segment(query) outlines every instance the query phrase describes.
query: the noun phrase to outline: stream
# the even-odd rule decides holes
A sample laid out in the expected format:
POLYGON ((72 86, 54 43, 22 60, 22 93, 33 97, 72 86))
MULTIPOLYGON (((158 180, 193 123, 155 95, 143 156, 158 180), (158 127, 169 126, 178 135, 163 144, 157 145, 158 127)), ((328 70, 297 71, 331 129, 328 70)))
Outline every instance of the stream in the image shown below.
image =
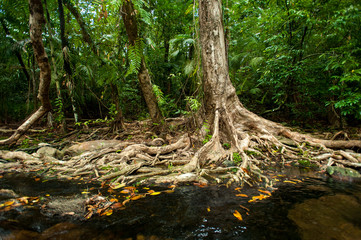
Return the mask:
MULTIPOLYGON (((100 193, 104 196, 117 196, 119 192, 110 192, 105 189, 99 190, 99 185, 90 182, 74 180, 70 181, 46 180, 37 178, 31 175, 10 173, 4 174, 0 179, 0 189, 12 189, 20 197, 37 197, 33 204, 0 208, 0 239, 68 239, 130 239, 138 240, 147 239, 266 239, 330 239, 361 239, 361 184, 357 183, 336 181, 324 175, 313 172, 296 169, 290 169, 274 175, 277 182, 276 188, 268 198, 252 201, 252 197, 262 194, 257 187, 246 187, 237 191, 235 187, 217 186, 208 186, 202 187, 193 185, 177 186, 173 192, 150 196, 127 203, 125 209, 114 210, 110 216, 94 216, 87 220, 82 217, 72 216, 73 212, 64 215, 49 211, 48 206, 55 208, 63 208, 64 212, 84 210, 78 202, 86 199, 88 195, 100 193), (236 210, 241 214, 242 220, 237 219, 233 214, 236 210), (58 200, 58 205, 53 204, 58 200)), ((0 203, 9 202, 10 197, 0 195, 0 203)), ((161 188, 149 187, 159 192, 161 188)))

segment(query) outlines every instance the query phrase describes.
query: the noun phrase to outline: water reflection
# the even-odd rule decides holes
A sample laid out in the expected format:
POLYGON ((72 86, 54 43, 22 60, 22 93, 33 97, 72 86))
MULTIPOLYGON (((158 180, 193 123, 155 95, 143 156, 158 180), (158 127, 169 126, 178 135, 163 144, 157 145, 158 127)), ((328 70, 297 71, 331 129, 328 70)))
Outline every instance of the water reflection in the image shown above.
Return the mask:
MULTIPOLYGON (((256 188, 244 188, 241 192, 249 198, 236 196, 238 192, 233 188, 227 188, 223 186, 211 186, 204 188, 193 186, 185 186, 176 188, 174 193, 166 193, 155 196, 151 196, 131 202, 124 210, 116 211, 110 216, 96 217, 87 221, 75 219, 68 216, 45 216, 40 210, 40 206, 29 208, 21 208, 0 212, 0 237, 6 239, 143 239, 275 239, 361 239, 361 192, 360 184, 337 182, 325 177, 297 172, 286 172, 285 179, 297 178, 301 180, 298 184, 293 184, 280 181, 277 191, 273 192, 271 197, 260 201, 248 202, 251 197, 259 194, 256 188), (242 214, 243 221, 238 220, 233 214, 236 209, 242 214)), ((35 196, 40 192, 54 194, 60 197, 78 197, 83 189, 89 186, 66 182, 36 183, 26 180, 26 176, 0 179, 1 188, 13 189, 19 195, 23 194, 35 196), (61 188, 64 188, 64 196, 61 195, 61 188)))

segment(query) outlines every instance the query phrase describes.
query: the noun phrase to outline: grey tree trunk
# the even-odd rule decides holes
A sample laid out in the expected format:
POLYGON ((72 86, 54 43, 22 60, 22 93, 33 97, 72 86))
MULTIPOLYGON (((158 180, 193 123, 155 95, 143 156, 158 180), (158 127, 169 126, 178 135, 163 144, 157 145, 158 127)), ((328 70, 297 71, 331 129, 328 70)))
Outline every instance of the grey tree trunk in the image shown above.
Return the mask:
POLYGON ((41 105, 38 110, 27 119, 16 131, 10 138, 0 141, 0 145, 10 144, 16 141, 38 120, 44 116, 47 112, 51 110, 51 104, 49 98, 49 90, 51 79, 51 70, 47 55, 45 51, 42 39, 42 26, 45 22, 43 11, 43 8, 41 0, 29 0, 29 4, 30 16, 29 20, 30 30, 30 36, 36 60, 40 69, 40 80, 38 94, 38 98, 41 103, 41 105))

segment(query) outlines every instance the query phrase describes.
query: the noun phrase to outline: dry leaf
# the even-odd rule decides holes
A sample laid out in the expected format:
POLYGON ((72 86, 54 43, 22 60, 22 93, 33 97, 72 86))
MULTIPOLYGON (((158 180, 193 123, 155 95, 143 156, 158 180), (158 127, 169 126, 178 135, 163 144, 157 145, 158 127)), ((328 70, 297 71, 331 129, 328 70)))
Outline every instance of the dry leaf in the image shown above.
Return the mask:
POLYGON ((113 202, 118 202, 118 199, 114 198, 112 198, 108 201, 113 202))
POLYGON ((128 190, 123 190, 119 193, 127 194, 131 192, 128 190))
POLYGON ((292 181, 286 180, 282 182, 287 183, 297 184, 297 183, 292 181))
POLYGON ((235 211, 233 214, 235 217, 241 221, 243 220, 243 219, 240 213, 236 210, 235 211))
POLYGON ((262 190, 258 189, 259 192, 267 194, 270 196, 271 196, 271 192, 270 192, 266 190, 262 190))
POLYGON ((152 190, 149 190, 146 192, 150 193, 154 193, 156 191, 152 190))
POLYGON ((90 211, 83 217, 86 219, 90 219, 92 217, 93 213, 94 212, 90 211))
POLYGON ((132 197, 129 199, 134 201, 135 200, 137 200, 144 197, 143 195, 137 195, 132 197))
MULTIPOLYGON (((247 208, 241 205, 239 205, 240 207, 249 212, 250 210, 247 208)), ((248 214, 248 213, 247 212, 247 214, 248 214)))
POLYGON ((248 197, 248 195, 244 194, 236 194, 236 196, 243 197, 248 197))
POLYGON ((112 203, 111 208, 115 209, 119 209, 119 208, 123 207, 123 204, 118 202, 113 204, 112 203))
POLYGON ((210 212, 211 211, 210 207, 207 207, 207 211, 210 212))

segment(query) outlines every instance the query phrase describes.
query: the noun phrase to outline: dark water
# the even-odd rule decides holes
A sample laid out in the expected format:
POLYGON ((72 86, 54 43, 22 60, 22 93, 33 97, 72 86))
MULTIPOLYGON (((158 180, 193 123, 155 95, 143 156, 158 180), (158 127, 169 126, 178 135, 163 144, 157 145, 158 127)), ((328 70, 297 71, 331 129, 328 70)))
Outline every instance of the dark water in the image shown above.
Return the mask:
POLYGON ((357 183, 350 183, 338 182, 326 177, 310 176, 297 172, 289 172, 284 176, 275 176, 279 181, 277 188, 269 198, 253 202, 248 202, 252 197, 261 194, 257 188, 245 188, 240 191, 249 197, 234 196, 240 193, 233 187, 227 188, 223 186, 210 186, 202 188, 197 186, 187 186, 177 187, 173 193, 164 193, 130 202, 124 210, 116 210, 111 216, 93 217, 89 220, 76 219, 70 216, 48 215, 40 210, 41 205, 52 199, 60 197, 74 198, 82 196, 81 192, 94 186, 90 184, 79 182, 61 182, 57 181, 35 182, 33 178, 19 175, 6 175, 0 179, 0 189, 10 189, 22 196, 43 196, 40 203, 30 207, 20 207, 7 211, 0 211, 0 239, 151 239, 328 239, 361 239, 361 185, 357 183), (242 222, 232 215, 236 209, 243 217, 242 222), (299 182, 290 180, 297 178, 299 182), (49 193, 51 197, 44 197, 49 193))

